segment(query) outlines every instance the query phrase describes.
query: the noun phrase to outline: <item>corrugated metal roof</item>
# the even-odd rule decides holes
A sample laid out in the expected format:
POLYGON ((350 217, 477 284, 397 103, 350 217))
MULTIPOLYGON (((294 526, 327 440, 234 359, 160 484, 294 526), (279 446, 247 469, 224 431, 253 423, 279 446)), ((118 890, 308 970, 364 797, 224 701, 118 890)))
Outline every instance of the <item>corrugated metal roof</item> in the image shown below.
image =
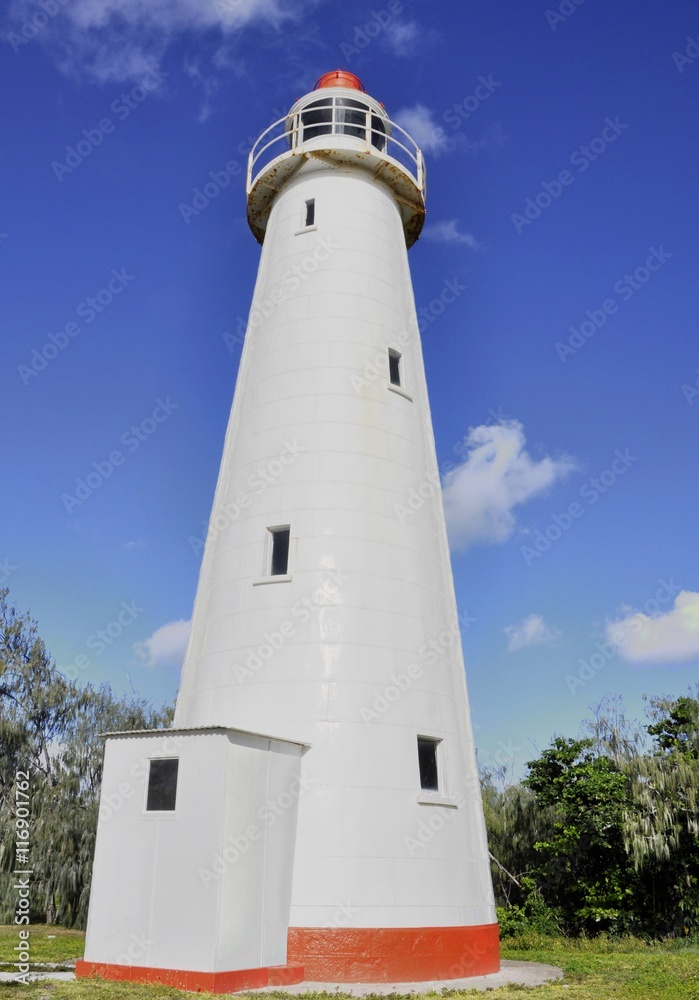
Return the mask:
POLYGON ((198 727, 163 729, 150 729, 108 732, 99 734, 101 738, 118 737, 143 736, 153 735, 166 736, 183 735, 208 732, 237 733, 252 737, 290 744, 310 748, 310 744, 301 741, 240 729, 235 727, 217 726, 202 726, 198 727))

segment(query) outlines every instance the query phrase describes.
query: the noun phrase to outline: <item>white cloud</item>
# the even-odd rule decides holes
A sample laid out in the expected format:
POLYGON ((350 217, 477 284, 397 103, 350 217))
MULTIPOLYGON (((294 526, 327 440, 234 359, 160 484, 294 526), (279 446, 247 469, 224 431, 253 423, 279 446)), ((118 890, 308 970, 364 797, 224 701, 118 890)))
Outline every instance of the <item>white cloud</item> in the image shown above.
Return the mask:
POLYGON ((146 661, 147 667, 154 667, 159 665, 181 667, 183 663, 192 621, 178 620, 164 625, 159 628, 147 639, 135 645, 134 649, 139 656, 146 661))
POLYGON ((82 31, 101 30, 120 22, 124 25, 149 31, 158 30, 173 34, 181 30, 202 29, 220 25, 228 29, 241 26, 259 18, 279 25, 289 14, 284 9, 294 5, 275 0, 211 0, 207 3, 200 0, 134 0, 72 0, 64 9, 65 15, 82 31))
POLYGON ((501 124, 496 122, 488 127, 485 133, 477 140, 472 139, 466 134, 462 132, 455 135, 452 140, 455 148, 460 149, 473 156, 486 152, 494 152, 506 145, 507 140, 501 124))
POLYGON ((223 69, 231 71, 235 77, 242 78, 246 76, 246 69, 244 60, 237 57, 232 47, 225 44, 219 47, 215 52, 212 58, 212 64, 218 69, 223 69))
MULTIPOLYGON (((59 67, 66 74, 91 77, 100 81, 124 81, 137 80, 157 67, 166 49, 175 38, 186 31, 202 33, 217 28, 225 38, 253 23, 267 23, 278 29, 286 20, 294 19, 318 0, 72 0, 41 29, 40 40, 56 50, 59 67)), ((9 27, 16 31, 36 8, 35 0, 14 0, 8 15, 9 27)))
POLYGON ((401 108, 393 117, 398 124, 407 131, 424 152, 436 155, 447 151, 449 147, 449 141, 443 128, 435 122, 433 112, 423 105, 418 103, 412 107, 401 108))
POLYGON ((516 526, 514 508, 543 493, 577 467, 571 457, 533 459, 525 449, 526 442, 522 425, 513 419, 498 423, 471 428, 462 445, 463 462, 444 476, 443 486, 444 508, 452 549, 459 551, 475 544, 503 542, 511 536, 516 526))
POLYGON ((550 644, 560 637, 560 633, 548 627, 541 616, 533 614, 527 617, 518 625, 507 626, 503 630, 508 637, 508 650, 512 652, 530 646, 546 644, 550 644))
POLYGON ((386 27, 385 36, 389 47, 394 55, 402 57, 411 55, 421 40, 422 32, 417 22, 413 21, 405 22, 393 19, 386 27))
POLYGON ((198 123, 203 124, 211 117, 212 111, 212 100, 218 90, 219 84, 217 77, 202 71, 198 60, 192 60, 185 58, 183 68, 186 74, 202 88, 203 92, 203 98, 198 115, 198 123))
POLYGON ((699 592, 682 591, 676 596, 674 608, 666 613, 653 616, 643 612, 630 613, 619 620, 606 624, 606 638, 617 647, 620 656, 630 663, 676 663, 699 659, 699 592))
POLYGON ((146 551, 146 545, 143 538, 133 540, 129 540, 120 544, 123 551, 146 551))
POLYGON ((471 233, 463 233, 459 228, 459 224, 457 220, 452 219, 428 225, 422 232, 422 237, 433 242, 439 242, 454 245, 462 245, 467 246, 472 249, 479 249, 481 245, 471 233))

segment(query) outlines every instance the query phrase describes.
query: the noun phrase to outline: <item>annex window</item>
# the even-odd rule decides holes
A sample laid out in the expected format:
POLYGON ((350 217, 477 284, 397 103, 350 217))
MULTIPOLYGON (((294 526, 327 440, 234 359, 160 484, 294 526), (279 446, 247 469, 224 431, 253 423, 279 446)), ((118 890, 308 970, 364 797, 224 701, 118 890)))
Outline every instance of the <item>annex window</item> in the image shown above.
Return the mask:
POLYGON ((439 791, 438 757, 438 747, 440 740, 426 737, 418 736, 417 741, 418 757, 421 787, 424 791, 439 791))
POLYGON ((315 199, 310 199, 305 201, 305 206, 304 227, 311 227, 315 225, 315 199))
POLYGON ((174 811, 176 804, 178 769, 179 758, 162 758, 160 759, 151 759, 149 766, 146 811, 174 811))
POLYGON ((289 526, 269 529, 271 536, 270 575, 275 576, 282 575, 286 575, 288 571, 290 528, 289 526))
POLYGON ((388 353, 389 371, 389 377, 391 385, 401 386, 401 364, 402 356, 396 351, 389 349, 388 353))

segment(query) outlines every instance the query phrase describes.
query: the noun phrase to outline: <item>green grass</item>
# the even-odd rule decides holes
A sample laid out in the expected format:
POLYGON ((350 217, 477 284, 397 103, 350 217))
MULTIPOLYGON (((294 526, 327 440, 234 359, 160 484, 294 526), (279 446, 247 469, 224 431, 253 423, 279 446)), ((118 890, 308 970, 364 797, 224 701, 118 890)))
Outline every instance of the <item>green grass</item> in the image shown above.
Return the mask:
MULTIPOLYGON (((84 932, 68 930, 59 927, 43 925, 32 925, 28 928, 30 935, 29 939, 31 960, 38 963, 59 963, 76 959, 82 957, 84 946, 84 932)), ((12 951, 19 941, 18 933, 21 928, 13 925, 0 925, 0 969, 5 971, 8 963, 16 962, 16 954, 12 951)))
POLYGON ((603 938, 584 940, 570 940, 531 935, 502 942, 502 957, 506 959, 543 962, 561 967, 565 974, 563 980, 538 989, 503 988, 495 994, 499 1000, 537 995, 544 1000, 567 997, 571 1000, 688 1000, 699 1000, 699 944, 680 941, 649 945, 636 939, 611 940, 603 938))
MULTIPOLYGON (((532 935, 503 941, 502 957, 506 959, 541 962, 562 967, 565 974, 564 980, 537 988, 505 987, 487 994, 470 991, 446 991, 450 1000, 491 996, 496 1000, 521 1000, 528 996, 549 1000, 693 1000, 699 1000, 699 945, 680 941, 649 945, 635 939, 615 941, 602 938, 578 941, 532 935)), ((44 982, 28 986, 0 984, 0 998, 26 998, 30 1000, 164 1000, 185 1000, 193 995, 165 987, 151 987, 82 980, 68 983, 44 982)), ((32 927, 30 940, 33 958, 37 961, 60 961, 77 957, 82 950, 83 934, 54 928, 32 927)), ((0 927, 0 956, 4 958, 16 942, 16 928, 0 927)), ((212 1000, 213 994, 196 994, 202 1000, 212 1000)), ((270 992, 265 996, 282 998, 285 994, 270 992)), ((328 994, 313 994, 315 1000, 328 994)), ((333 994, 333 1000, 343 994, 333 994)))

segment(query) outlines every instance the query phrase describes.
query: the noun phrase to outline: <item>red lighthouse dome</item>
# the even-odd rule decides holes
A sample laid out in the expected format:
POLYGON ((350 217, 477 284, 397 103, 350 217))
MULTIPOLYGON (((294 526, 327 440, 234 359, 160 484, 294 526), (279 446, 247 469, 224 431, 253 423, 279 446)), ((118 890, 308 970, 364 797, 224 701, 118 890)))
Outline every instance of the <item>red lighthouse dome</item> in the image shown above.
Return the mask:
POLYGON ((349 89, 355 89, 361 92, 365 92, 365 88, 361 80, 354 74, 348 71, 338 69, 324 74, 318 79, 313 90, 317 90, 330 87, 343 87, 349 89))

